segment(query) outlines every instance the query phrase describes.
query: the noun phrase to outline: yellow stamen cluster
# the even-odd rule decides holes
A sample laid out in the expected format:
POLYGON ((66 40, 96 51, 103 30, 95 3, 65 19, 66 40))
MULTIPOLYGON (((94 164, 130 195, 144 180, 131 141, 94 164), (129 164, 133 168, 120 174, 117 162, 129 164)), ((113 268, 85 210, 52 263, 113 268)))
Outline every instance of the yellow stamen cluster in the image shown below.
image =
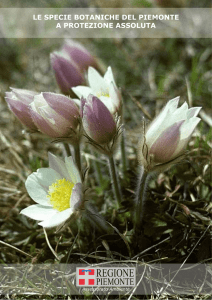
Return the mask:
POLYGON ((55 209, 59 211, 62 211, 68 208, 70 208, 70 199, 74 185, 74 184, 64 178, 58 180, 49 187, 49 189, 47 197, 49 198, 50 202, 55 209))
POLYGON ((96 93, 97 97, 106 96, 104 97, 109 97, 109 90, 108 87, 106 92, 105 92, 101 90, 100 92, 96 93))

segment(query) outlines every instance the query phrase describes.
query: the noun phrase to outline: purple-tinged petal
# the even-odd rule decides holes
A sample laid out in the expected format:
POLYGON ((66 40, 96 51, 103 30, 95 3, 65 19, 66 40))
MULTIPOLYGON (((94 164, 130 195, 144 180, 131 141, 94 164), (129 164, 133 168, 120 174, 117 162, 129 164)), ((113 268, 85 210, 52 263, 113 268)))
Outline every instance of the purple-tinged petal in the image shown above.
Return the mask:
POLYGON ((79 116, 79 109, 75 103, 72 99, 60 94, 50 93, 44 92, 45 93, 41 93, 48 104, 52 109, 71 123, 73 128, 76 128, 79 122, 78 120, 79 116))
POLYGON ((180 140, 180 128, 184 122, 185 121, 181 121, 177 123, 176 123, 165 130, 163 132, 157 139, 151 147, 150 150, 150 154, 154 154, 154 161, 158 163, 163 163, 171 160, 172 156, 175 151, 180 140))
MULTIPOLYGON (((49 136, 58 138, 59 137, 67 137, 72 133, 72 129, 76 129, 77 125, 78 125, 79 119, 74 116, 70 115, 68 120, 66 119, 61 115, 56 112, 48 103, 44 98, 42 93, 34 97, 34 101, 30 104, 31 108, 30 114, 31 114, 33 121, 39 130, 45 134, 49 135, 49 136)), ((63 107, 63 103, 61 100, 61 104, 60 105, 62 109, 63 107)))
POLYGON ((177 97, 173 99, 169 101, 168 101, 166 105, 159 114, 151 123, 148 128, 146 134, 146 143, 147 143, 149 147, 151 147, 157 139, 163 132, 166 128, 170 127, 175 122, 172 122, 173 118, 172 116, 175 111, 176 111, 179 100, 179 97, 177 97))
POLYGON ((39 93, 29 90, 15 88, 11 88, 12 91, 19 100, 26 104, 30 104, 33 100, 35 95, 36 95, 39 93))
POLYGON ((34 131, 38 129, 37 128, 32 119, 30 112, 29 106, 26 104, 18 100, 13 99, 13 98, 11 95, 12 92, 7 92, 6 95, 5 99, 7 103, 9 108, 19 120, 22 124, 26 126, 30 129, 34 131))
POLYGON ((69 56, 79 67, 82 71, 87 69, 90 66, 94 66, 92 67, 97 68, 97 64, 95 59, 94 58, 87 50, 87 49, 80 44, 70 39, 71 40, 66 40, 63 46, 63 50, 66 51, 69 56))
POLYGON ((82 119, 83 117, 83 113, 84 107, 86 103, 86 99, 85 98, 81 98, 81 102, 80 111, 80 115, 82 119))
POLYGON ((201 109, 203 107, 193 107, 189 109, 188 108, 187 115, 188 120, 189 119, 193 117, 196 117, 201 109))
POLYGON ((82 185, 81 183, 77 183, 73 188, 70 200, 70 207, 74 209, 74 210, 78 209, 78 208, 82 203, 82 185))
POLYGON ((201 120, 201 119, 197 117, 192 117, 194 118, 187 119, 183 124, 180 129, 180 140, 174 153, 173 156, 174 157, 178 156, 184 151, 193 132, 196 127, 201 120))
POLYGON ((116 125, 114 120, 111 114, 105 105, 97 97, 90 95, 88 98, 83 110, 83 125, 86 132, 93 140, 100 144, 109 143, 112 139, 114 136, 116 132, 116 125))
POLYGON ((76 64, 71 60, 64 57, 63 57, 62 53, 57 52, 53 52, 50 56, 52 67, 55 73, 55 77, 58 84, 62 92, 67 93, 69 93, 71 88, 75 86, 77 86, 83 84, 84 80, 84 78, 80 71, 80 70, 76 64))
POLYGON ((47 119, 48 118, 44 118, 39 114, 33 110, 32 109, 30 113, 34 123, 35 123, 38 129, 43 133, 51 137, 56 138, 60 137, 61 135, 59 131, 56 126, 52 126, 55 125, 50 123, 52 122, 48 122, 47 119))

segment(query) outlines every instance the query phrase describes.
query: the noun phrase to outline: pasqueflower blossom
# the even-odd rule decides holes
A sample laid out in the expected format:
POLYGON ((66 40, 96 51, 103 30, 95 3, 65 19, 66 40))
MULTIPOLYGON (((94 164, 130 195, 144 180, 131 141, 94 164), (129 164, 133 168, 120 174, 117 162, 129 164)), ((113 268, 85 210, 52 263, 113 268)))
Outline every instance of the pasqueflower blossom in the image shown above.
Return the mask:
POLYGON ((82 98, 81 103, 81 111, 82 121, 83 127, 87 135, 98 144, 108 144, 112 140, 116 133, 116 124, 110 112, 100 99, 92 95, 89 95, 86 100, 82 98))
POLYGON ((19 120, 20 122, 26 126, 31 130, 35 131, 37 128, 32 119, 30 112, 30 103, 32 103, 34 96, 39 94, 33 91, 23 89, 11 88, 12 92, 6 92, 6 96, 5 99, 7 102, 8 106, 10 109, 19 120))
POLYGON ((61 91, 65 94, 69 94, 72 87, 82 84, 84 81, 84 77, 76 63, 71 59, 70 58, 67 53, 60 51, 55 52, 51 53, 50 56, 51 64, 54 71, 55 77, 58 85, 61 91))
POLYGON ((162 164, 167 163, 173 160, 181 155, 184 151, 186 147, 190 137, 200 120, 197 115, 202 107, 194 107, 189 109, 186 101, 181 107, 177 108, 179 100, 179 96, 169 101, 162 111, 150 125, 146 133, 145 138, 145 142, 147 146, 148 150, 148 155, 152 155, 152 159, 155 164, 162 164))
POLYGON ((138 186, 136 193, 134 215, 134 232, 136 240, 138 240, 140 236, 141 228, 144 216, 145 216, 145 205, 147 193, 146 193, 148 181, 150 177, 148 173, 155 172, 162 172, 169 168, 176 163, 185 157, 185 149, 190 138, 195 128, 201 119, 197 117, 201 107, 194 107, 189 109, 186 101, 181 107, 177 108, 180 97, 176 97, 168 102, 164 108, 150 125, 145 134, 145 131, 141 139, 138 151, 138 156, 141 167, 141 171, 139 175, 138 186))
POLYGON ((85 47, 81 44, 77 42, 72 39, 66 39, 61 50, 67 53, 69 55, 70 59, 72 59, 82 72, 83 72, 88 69, 89 66, 91 66, 97 69, 98 67, 97 63, 95 59, 85 47))
POLYGON ((25 185, 30 196, 37 204, 29 206, 21 211, 20 213, 30 218, 41 222, 37 223, 45 228, 57 227, 67 221, 71 216, 82 204, 82 186, 80 174, 73 161, 72 157, 66 157, 64 162, 53 154, 49 153, 49 168, 42 168, 28 176, 25 185))
POLYGON ((73 92, 80 98, 82 97, 86 99, 89 94, 92 94, 99 98, 104 104, 112 114, 118 113, 118 115, 121 115, 122 101, 121 94, 119 90, 116 85, 111 67, 108 67, 107 71, 103 78, 94 68, 90 67, 89 66, 88 73, 88 80, 90 87, 83 86, 79 86, 72 88, 73 92))
POLYGON ((51 137, 57 138, 62 137, 67 137, 71 134, 77 129, 79 122, 79 116, 80 116, 78 107, 72 99, 67 97, 63 95, 47 92, 35 96, 33 101, 30 105, 31 109, 30 113, 34 123, 41 132, 51 137))
POLYGON ((66 94, 69 94, 72 87, 83 84, 85 81, 84 74, 87 70, 89 66, 97 67, 97 64, 93 56, 80 44, 72 40, 66 40, 63 46, 60 51, 55 51, 52 53, 50 55, 51 64, 54 71, 56 80, 62 92, 66 94))

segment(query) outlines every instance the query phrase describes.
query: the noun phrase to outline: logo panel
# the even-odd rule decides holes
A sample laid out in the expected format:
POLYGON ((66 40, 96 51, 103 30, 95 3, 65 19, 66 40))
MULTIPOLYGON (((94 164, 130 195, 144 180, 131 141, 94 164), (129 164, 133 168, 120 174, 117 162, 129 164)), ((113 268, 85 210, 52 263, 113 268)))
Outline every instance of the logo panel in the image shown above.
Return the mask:
POLYGON ((95 286, 96 282, 95 281, 96 278, 95 269, 81 268, 77 268, 76 274, 77 276, 77 286, 95 286))
POLYGON ((115 287, 132 287, 136 285, 136 272, 135 267, 125 267, 127 268, 119 267, 113 267, 107 268, 103 267, 103 268, 98 267, 94 268, 82 268, 82 267, 76 269, 76 286, 81 287, 101 286, 108 287, 108 286, 115 287))

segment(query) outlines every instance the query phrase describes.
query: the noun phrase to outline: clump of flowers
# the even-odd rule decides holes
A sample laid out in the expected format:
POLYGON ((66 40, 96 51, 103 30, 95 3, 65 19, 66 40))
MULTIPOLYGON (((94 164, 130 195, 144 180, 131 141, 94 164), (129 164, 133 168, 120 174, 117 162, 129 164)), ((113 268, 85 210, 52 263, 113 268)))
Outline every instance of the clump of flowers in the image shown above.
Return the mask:
MULTIPOLYGON (((58 141, 66 141, 65 148, 70 153, 69 142, 72 146, 73 158, 68 154, 64 161, 49 152, 49 168, 42 168, 31 174, 26 181, 26 188, 31 198, 37 203, 22 210, 21 213, 28 217, 38 221, 41 226, 48 228, 60 226, 69 221, 73 214, 81 208, 95 216, 93 222, 103 228, 107 228, 101 217, 97 216, 96 210, 89 204, 85 204, 82 185, 81 160, 81 154, 80 147, 82 142, 81 135, 85 137, 87 142, 93 146, 100 153, 105 155, 108 161, 112 186, 118 209, 122 202, 122 193, 114 156, 117 148, 121 143, 121 151, 124 157, 125 145, 119 137, 123 132, 122 96, 116 84, 111 67, 108 68, 104 76, 100 75, 96 69, 98 68, 96 61, 84 47, 71 40, 67 40, 60 51, 51 53, 51 61, 57 82, 63 94, 70 94, 71 90, 80 98, 75 99, 59 94, 47 92, 37 93, 37 92, 12 88, 10 92, 6 92, 6 100, 10 109, 22 123, 32 131, 39 131, 58 141), (85 73, 88 69, 87 80, 89 86, 85 86, 85 73)), ((200 120, 197 116, 201 108, 197 107, 189 108, 186 102, 178 109, 179 97, 169 100, 164 108, 148 127, 146 131, 144 125, 137 151, 140 171, 133 209, 134 235, 135 240, 139 240, 144 213, 144 204, 146 200, 148 179, 153 172, 161 172, 175 164, 185 157, 185 149, 192 134, 200 120)), ((124 165, 124 158, 121 163, 124 165)))

